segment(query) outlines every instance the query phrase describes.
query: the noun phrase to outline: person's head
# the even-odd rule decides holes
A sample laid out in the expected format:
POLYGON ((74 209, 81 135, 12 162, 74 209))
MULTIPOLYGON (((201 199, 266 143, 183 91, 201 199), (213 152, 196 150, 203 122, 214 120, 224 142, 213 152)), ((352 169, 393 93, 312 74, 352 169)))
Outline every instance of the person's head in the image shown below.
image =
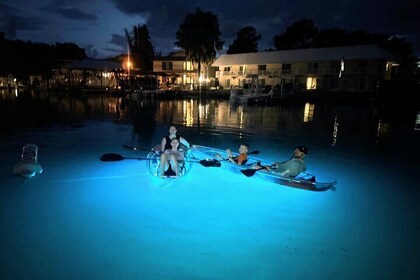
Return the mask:
POLYGON ((175 139, 172 139, 170 143, 173 149, 177 149, 179 145, 180 144, 178 139, 177 138, 173 138, 175 139))
POLYGON ((239 153, 243 154, 247 154, 249 149, 249 145, 247 144, 241 144, 239 148, 239 153))
POLYGON ((175 126, 173 125, 172 124, 169 128, 169 133, 172 134, 176 134, 177 132, 177 130, 175 126))
POLYGON ((308 150, 306 146, 300 145, 298 146, 296 146, 294 152, 294 157, 296 158, 303 159, 306 155, 308 152, 308 150))

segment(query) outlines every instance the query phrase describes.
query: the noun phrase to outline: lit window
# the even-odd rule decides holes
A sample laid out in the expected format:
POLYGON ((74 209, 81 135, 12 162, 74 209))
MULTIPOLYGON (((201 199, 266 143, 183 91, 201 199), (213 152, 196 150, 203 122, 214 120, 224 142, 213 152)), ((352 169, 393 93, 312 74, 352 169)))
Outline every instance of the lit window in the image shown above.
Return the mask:
POLYGON ((314 77, 309 77, 307 78, 306 89, 308 90, 312 90, 316 89, 317 81, 318 80, 314 77))

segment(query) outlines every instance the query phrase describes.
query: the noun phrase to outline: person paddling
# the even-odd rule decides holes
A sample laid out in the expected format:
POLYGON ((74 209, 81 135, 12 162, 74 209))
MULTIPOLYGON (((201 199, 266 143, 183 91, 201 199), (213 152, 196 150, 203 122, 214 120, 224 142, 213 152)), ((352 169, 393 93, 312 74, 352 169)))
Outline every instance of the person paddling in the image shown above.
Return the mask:
MULTIPOLYGON (((227 157, 226 159, 233 163, 239 165, 243 165, 247 163, 248 157, 249 145, 244 143, 239 146, 239 154, 238 156, 234 156, 232 152, 229 148, 227 149, 226 150, 227 157)), ((222 156, 220 154, 216 154, 215 157, 219 160, 223 160, 222 156)))
POLYGON ((295 177, 300 173, 306 171, 306 166, 304 162, 304 159, 308 151, 307 147, 302 145, 295 147, 292 158, 290 160, 283 162, 276 162, 271 165, 266 166, 262 166, 258 164, 251 167, 253 169, 260 170, 264 172, 270 172, 275 173, 281 176, 290 177, 295 177))

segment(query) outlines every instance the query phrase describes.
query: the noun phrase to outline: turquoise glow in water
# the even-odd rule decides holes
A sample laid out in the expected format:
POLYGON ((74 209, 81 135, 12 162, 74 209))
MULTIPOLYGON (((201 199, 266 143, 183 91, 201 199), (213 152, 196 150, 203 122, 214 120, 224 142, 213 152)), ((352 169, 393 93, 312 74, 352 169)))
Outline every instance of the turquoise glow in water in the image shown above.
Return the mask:
MULTIPOLYGON (((419 210, 419 194, 413 181, 416 164, 387 154, 379 155, 357 148, 332 150, 319 144, 313 146, 306 161, 309 168, 314 174, 330 174, 338 181, 337 190, 318 193, 285 187, 234 174, 220 168, 206 168, 196 163, 188 175, 178 180, 163 180, 149 175, 144 160, 125 160, 118 162, 102 162, 98 159, 103 153, 113 152, 132 157, 144 157, 147 153, 126 150, 121 146, 128 143, 151 148, 166 131, 167 125, 158 125, 153 133, 145 139, 138 139, 131 125, 102 120, 86 122, 75 128, 50 128, 14 131, 2 137, 0 169, 0 246, 1 250, 0 271, 3 279, 413 279, 420 273, 417 263, 419 257, 420 245, 417 240, 420 230, 417 214, 419 210), (44 173, 28 180, 11 176, 13 165, 18 161, 22 144, 35 143, 39 146, 39 160, 44 168, 44 173)), ((260 156, 270 160, 278 160, 290 156, 293 141, 277 134, 271 139, 264 131, 256 137, 249 131, 242 136, 225 129, 198 132, 195 128, 180 126, 181 133, 194 143, 222 148, 237 146, 239 137, 251 142, 252 149, 262 150, 260 156)), ((289 135, 293 138, 312 140, 310 135, 289 135)))

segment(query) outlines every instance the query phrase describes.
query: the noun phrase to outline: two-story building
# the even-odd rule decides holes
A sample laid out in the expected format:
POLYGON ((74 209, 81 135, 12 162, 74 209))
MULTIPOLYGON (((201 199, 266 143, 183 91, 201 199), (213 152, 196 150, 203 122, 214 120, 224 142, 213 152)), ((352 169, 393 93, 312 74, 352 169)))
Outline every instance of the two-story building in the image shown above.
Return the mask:
POLYGON ((325 92, 372 92, 376 89, 378 82, 391 79, 393 73, 397 71, 399 65, 393 59, 391 54, 375 45, 362 45, 356 46, 305 49, 222 55, 211 65, 216 68, 216 77, 223 88, 230 88, 234 86, 243 86, 250 77, 258 77, 259 87, 269 86, 282 91, 293 93, 302 91, 325 92))
POLYGON ((180 50, 171 53, 167 56, 153 59, 153 72, 158 73, 159 84, 161 89, 174 89, 186 91, 194 90, 198 88, 199 84, 204 85, 209 83, 212 75, 209 65, 203 64, 201 66, 201 76, 198 75, 198 64, 188 60, 184 50, 180 50))

